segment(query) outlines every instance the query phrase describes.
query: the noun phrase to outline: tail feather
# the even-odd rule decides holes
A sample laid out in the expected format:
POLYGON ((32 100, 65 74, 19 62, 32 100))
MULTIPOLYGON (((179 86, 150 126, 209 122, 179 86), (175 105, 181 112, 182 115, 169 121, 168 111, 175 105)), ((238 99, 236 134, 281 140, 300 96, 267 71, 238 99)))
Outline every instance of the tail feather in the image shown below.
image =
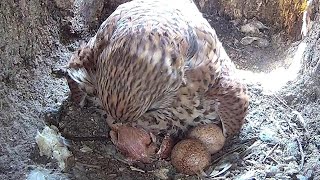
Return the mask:
POLYGON ((87 71, 85 68, 76 68, 78 69, 72 68, 67 68, 68 77, 67 78, 68 83, 71 93, 71 97, 75 102, 80 104, 80 106, 84 106, 85 102, 86 99, 94 101, 94 102, 97 101, 96 94, 96 90, 94 81, 95 79, 92 73, 87 71))
POLYGON ((67 81, 70 91, 71 100, 76 103, 80 105, 82 107, 84 106, 86 97, 86 93, 79 88, 81 87, 79 87, 77 82, 73 80, 70 76, 68 76, 66 77, 67 81))

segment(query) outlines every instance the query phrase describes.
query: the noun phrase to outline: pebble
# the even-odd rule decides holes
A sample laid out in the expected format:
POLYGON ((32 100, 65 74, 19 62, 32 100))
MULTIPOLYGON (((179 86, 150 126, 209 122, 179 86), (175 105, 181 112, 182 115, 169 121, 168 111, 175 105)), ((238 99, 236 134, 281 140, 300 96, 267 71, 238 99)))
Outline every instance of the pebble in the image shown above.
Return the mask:
POLYGON ((239 180, 245 180, 254 179, 255 175, 255 171, 248 171, 238 177, 234 179, 239 180))
POLYGON ((267 47, 268 47, 270 43, 269 42, 268 40, 263 38, 257 37, 245 36, 247 37, 242 38, 240 42, 241 44, 245 45, 249 45, 254 43, 257 46, 262 48, 267 47))
POLYGON ((259 135, 260 140, 264 141, 265 142, 275 143, 279 142, 278 137, 277 139, 277 134, 269 128, 266 128, 262 130, 259 135))
POLYGON ((80 150, 80 151, 85 153, 86 152, 93 152, 93 150, 89 147, 87 145, 83 145, 83 146, 80 150))
POLYGON ((284 160, 287 164, 288 163, 292 161, 296 161, 297 159, 293 156, 287 156, 289 157, 285 157, 284 160))
POLYGON ((297 179, 300 180, 307 180, 309 179, 305 176, 301 175, 296 175, 297 179))
POLYGON ((160 168, 162 169, 155 170, 154 175, 160 179, 163 180, 169 179, 168 175, 169 171, 169 170, 165 168, 160 168))
POLYGON ((286 148, 286 152, 291 156, 295 156, 299 154, 299 148, 297 142, 293 141, 286 143, 287 144, 286 148))
POLYGON ((269 29, 269 28, 259 21, 255 20, 252 21, 246 24, 241 26, 240 29, 241 32, 251 34, 257 34, 261 31, 259 30, 265 29, 269 29))
POLYGON ((275 174, 279 173, 280 171, 279 167, 277 166, 271 166, 267 169, 266 173, 268 177, 272 177, 276 175, 275 174))

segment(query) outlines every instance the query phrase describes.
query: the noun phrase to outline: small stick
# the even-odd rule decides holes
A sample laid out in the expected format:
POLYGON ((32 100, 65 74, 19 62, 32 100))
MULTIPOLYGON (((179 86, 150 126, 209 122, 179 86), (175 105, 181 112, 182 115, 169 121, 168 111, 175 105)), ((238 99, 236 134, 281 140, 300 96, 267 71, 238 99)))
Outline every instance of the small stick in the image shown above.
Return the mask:
POLYGON ((291 110, 294 110, 292 108, 288 106, 286 102, 285 102, 276 95, 274 93, 274 97, 279 101, 285 106, 291 110))
POLYGON ((262 163, 270 156, 279 145, 279 143, 277 143, 266 155, 264 159, 263 158, 262 163))
POLYGON ((218 167, 218 169, 219 168, 223 168, 217 172, 217 171, 215 169, 217 168, 217 166, 213 171, 214 172, 211 172, 209 176, 209 177, 213 178, 218 176, 224 173, 232 167, 232 164, 230 163, 226 164, 223 164, 225 165, 218 167), (215 171, 216 171, 215 173, 214 171, 215 171))
POLYGON ((76 165, 78 165, 83 166, 91 168, 101 169, 101 166, 97 165, 90 164, 82 163, 78 161, 77 160, 76 165))
POLYGON ((299 120, 303 127, 305 131, 307 131, 306 126, 305 120, 304 119, 301 114, 301 113, 294 109, 288 106, 286 102, 285 102, 277 96, 275 95, 273 96, 285 106, 290 109, 293 114, 297 115, 298 120, 299 120))
POLYGON ((105 141, 109 138, 106 136, 91 136, 79 137, 71 135, 66 133, 62 133, 61 135, 66 139, 68 140, 77 141, 105 141))
POLYGON ((130 169, 133 171, 141 172, 142 173, 146 173, 144 170, 137 168, 133 166, 130 166, 130 169))
POLYGON ((296 139, 298 143, 301 156, 301 160, 300 169, 301 171, 304 165, 305 157, 305 156, 302 146, 299 139, 297 137, 296 139))

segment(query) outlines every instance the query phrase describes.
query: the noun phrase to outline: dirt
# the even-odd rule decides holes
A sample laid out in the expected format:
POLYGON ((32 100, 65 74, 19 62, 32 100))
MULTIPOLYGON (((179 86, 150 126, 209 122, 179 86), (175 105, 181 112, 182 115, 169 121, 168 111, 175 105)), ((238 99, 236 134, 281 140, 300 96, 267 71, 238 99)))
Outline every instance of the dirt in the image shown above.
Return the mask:
MULTIPOLYGON (((54 73, 54 69, 65 64, 73 51, 78 45, 80 40, 87 39, 93 32, 85 26, 74 26, 79 19, 74 17, 70 27, 66 26, 66 34, 58 39, 59 43, 58 50, 53 52, 49 55, 38 57, 36 67, 30 65, 4 70, 14 75, 2 76, 0 92, 0 179, 26 179, 30 175, 45 176, 49 179, 182 179, 200 179, 196 176, 185 176, 176 172, 168 161, 159 161, 152 164, 139 164, 133 167, 123 162, 123 157, 117 151, 109 139, 108 134, 109 130, 102 115, 95 108, 88 106, 81 108, 72 103, 68 98, 69 92, 65 80, 54 73), (47 157, 40 156, 38 148, 35 142, 36 131, 41 131, 45 124, 55 124, 70 142, 69 148, 75 158, 75 162, 71 168, 64 172, 59 169, 56 161, 47 157), (69 28, 73 28, 81 36, 68 36, 69 28)), ((315 23, 313 29, 308 36, 300 42, 293 43, 287 42, 270 30, 262 32, 263 36, 271 42, 269 46, 264 48, 257 47, 253 44, 245 46, 239 42, 246 35, 239 31, 239 27, 224 17, 210 15, 206 16, 216 30, 228 53, 240 69, 249 71, 269 73, 280 66, 287 67, 292 63, 287 57, 291 57, 296 51, 299 43, 308 43, 302 61, 305 66, 301 67, 298 76, 278 91, 272 92, 265 90, 261 82, 251 81, 251 77, 242 77, 248 86, 251 99, 249 111, 245 124, 239 136, 229 140, 223 149, 212 157, 213 161, 211 166, 206 172, 214 178, 221 179, 320 179, 320 90, 319 69, 317 65, 320 55, 320 22, 315 23)))

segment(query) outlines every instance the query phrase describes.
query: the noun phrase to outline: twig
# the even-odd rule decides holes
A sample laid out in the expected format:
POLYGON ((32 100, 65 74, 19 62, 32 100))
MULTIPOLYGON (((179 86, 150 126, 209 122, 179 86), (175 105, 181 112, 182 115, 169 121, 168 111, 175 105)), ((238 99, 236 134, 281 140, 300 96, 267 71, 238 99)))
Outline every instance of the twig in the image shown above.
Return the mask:
POLYGON ((103 142, 107 140, 109 138, 106 136, 90 136, 80 137, 74 136, 70 134, 66 133, 62 133, 62 136, 67 139, 73 141, 79 141, 77 142, 81 141, 79 142, 84 141, 103 141, 103 142))
POLYGON ((3 102, 4 101, 0 100, 0 110, 3 110, 3 102))
POLYGON ((250 154, 246 156, 246 154, 253 150, 253 148, 257 147, 261 145, 261 141, 257 141, 259 140, 256 141, 243 152, 242 151, 241 155, 243 158, 241 159, 245 160, 249 159, 253 154, 250 154))
POLYGON ((121 162, 130 166, 133 164, 131 163, 116 156, 115 158, 114 156, 115 159, 121 162))
POLYGON ((287 104, 287 103, 281 99, 276 95, 274 94, 273 96, 285 106, 291 110, 294 110, 288 105, 287 104))
POLYGON ((216 158, 216 159, 212 161, 212 164, 216 164, 217 163, 221 160, 238 151, 238 150, 243 148, 243 146, 239 146, 227 152, 221 156, 216 158))
POLYGON ((264 159, 263 159, 261 163, 263 163, 274 151, 279 145, 279 143, 277 143, 266 155, 264 159))
POLYGON ((246 145, 251 144, 250 148, 254 143, 255 143, 257 138, 255 136, 254 138, 244 141, 241 142, 241 145, 238 146, 230 150, 229 150, 224 154, 220 156, 215 158, 212 162, 212 164, 216 164, 217 163, 222 159, 224 159, 230 155, 236 152, 238 152, 240 156, 244 156, 246 152, 247 152, 249 148, 246 148, 246 145))
POLYGON ((279 164, 281 163, 274 158, 270 156, 271 157, 267 157, 277 164, 279 164))
POLYGON ((249 163, 255 166, 255 164, 256 166, 258 162, 255 160, 245 160, 246 163, 249 163))
POLYGON ((298 119, 302 125, 305 131, 307 131, 306 126, 305 120, 304 119, 301 114, 301 113, 287 105, 287 103, 285 102, 276 95, 274 95, 275 98, 282 103, 285 107, 289 108, 289 109, 293 114, 297 115, 298 119))
POLYGON ((206 176, 204 179, 209 180, 223 180, 227 179, 227 176, 230 175, 230 172, 226 172, 223 176, 217 177, 206 176))
POLYGON ((144 170, 137 168, 133 166, 130 166, 130 169, 133 171, 141 172, 142 173, 146 173, 144 170))
POLYGON ((213 178, 218 176, 224 173, 232 167, 232 164, 230 163, 226 164, 224 164, 221 166, 222 165, 215 167, 215 169, 210 173, 209 177, 213 178), (215 170, 218 169, 220 170, 215 170))
POLYGON ((298 143, 301 156, 301 160, 300 169, 301 171, 304 165, 305 157, 305 156, 302 146, 299 139, 297 137, 296 139, 298 143))
POLYGON ((98 165, 88 164, 77 161, 76 164, 78 165, 87 167, 92 168, 101 169, 101 166, 98 165))

